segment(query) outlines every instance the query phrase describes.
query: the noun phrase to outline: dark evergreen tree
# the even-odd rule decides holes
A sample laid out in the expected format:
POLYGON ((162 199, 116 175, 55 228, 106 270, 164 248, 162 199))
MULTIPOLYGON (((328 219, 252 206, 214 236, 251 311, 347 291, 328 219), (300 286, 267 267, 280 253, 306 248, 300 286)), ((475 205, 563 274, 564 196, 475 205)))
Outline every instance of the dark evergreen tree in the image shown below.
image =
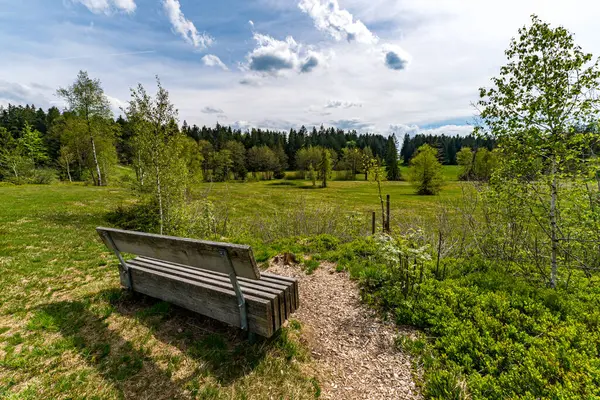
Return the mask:
POLYGON ((396 137, 393 133, 387 140, 387 145, 386 158, 385 158, 387 174, 387 179, 391 181, 397 181, 401 179, 401 176, 399 166, 399 162, 396 137))

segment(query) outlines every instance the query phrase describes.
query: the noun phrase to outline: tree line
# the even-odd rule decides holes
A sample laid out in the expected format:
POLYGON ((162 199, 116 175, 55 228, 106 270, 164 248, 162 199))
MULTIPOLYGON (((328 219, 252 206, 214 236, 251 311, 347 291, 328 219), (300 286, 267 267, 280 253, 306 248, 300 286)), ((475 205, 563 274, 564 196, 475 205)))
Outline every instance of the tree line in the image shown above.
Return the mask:
MULTIPOLYGON (((174 132, 181 133, 185 140, 187 163, 198 180, 221 181, 231 179, 244 180, 250 177, 256 179, 282 178, 286 171, 296 171, 297 177, 323 181, 323 157, 329 157, 329 171, 338 171, 338 179, 355 179, 362 174, 367 180, 372 158, 386 167, 388 180, 401 180, 398 160, 407 165, 418 147, 426 143, 437 149, 440 162, 447 164, 456 164, 457 160, 453 149, 450 155, 444 150, 449 146, 454 149, 469 145, 473 147, 492 147, 494 143, 472 137, 425 136, 405 137, 399 158, 397 137, 339 129, 321 127, 291 129, 287 132, 252 128, 246 131, 219 124, 213 127, 190 125, 185 120, 181 126, 174 120, 168 122, 174 132)), ((112 177, 116 164, 131 165, 135 170, 140 158, 135 152, 134 122, 129 119, 125 110, 115 119, 100 83, 81 71, 77 79, 77 85, 59 89, 57 93, 68 106, 63 110, 53 106, 46 111, 33 105, 16 105, 0 106, 0 179, 16 182, 46 183, 56 178, 72 181, 90 181, 97 185, 105 185, 112 177)))

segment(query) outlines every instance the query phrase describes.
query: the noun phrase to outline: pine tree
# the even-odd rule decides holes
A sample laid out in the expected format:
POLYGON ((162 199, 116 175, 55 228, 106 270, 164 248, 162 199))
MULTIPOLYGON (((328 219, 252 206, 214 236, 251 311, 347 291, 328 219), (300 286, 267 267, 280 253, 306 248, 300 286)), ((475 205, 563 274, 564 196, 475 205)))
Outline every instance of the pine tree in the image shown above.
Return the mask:
POLYGON ((401 176, 399 167, 399 163, 397 145, 396 139, 395 135, 391 135, 387 141, 386 163, 387 173, 387 179, 391 181, 396 181, 400 180, 401 176))

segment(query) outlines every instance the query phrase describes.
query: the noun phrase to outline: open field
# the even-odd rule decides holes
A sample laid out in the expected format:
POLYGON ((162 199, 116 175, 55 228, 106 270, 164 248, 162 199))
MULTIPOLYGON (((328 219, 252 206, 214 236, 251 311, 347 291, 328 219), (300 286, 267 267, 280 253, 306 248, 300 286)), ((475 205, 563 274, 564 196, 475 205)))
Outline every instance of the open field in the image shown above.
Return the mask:
POLYGON ((291 395, 295 398, 314 398, 318 387, 309 372, 301 372, 306 352, 296 338, 295 329, 286 330, 269 343, 248 344, 232 331, 193 314, 142 298, 130 298, 119 290, 116 261, 98 240, 93 227, 104 224, 105 213, 130 199, 128 191, 117 188, 97 188, 74 185, 0 187, 0 263, 3 272, 0 279, 0 398, 130 398, 152 393, 152 399, 187 397, 210 398, 257 398, 257 393, 271 392, 275 397, 291 395))
MULTIPOLYGON (((0 286, 0 398, 112 398, 133 397, 152 392, 154 398, 194 397, 203 398, 256 398, 267 390, 276 398, 314 398, 320 389, 312 374, 306 350, 298 338, 298 324, 294 324, 268 343, 247 344, 233 331, 188 312, 143 298, 133 298, 119 290, 116 258, 99 242, 94 227, 107 224, 106 214, 120 205, 126 205, 135 201, 130 191, 119 187, 97 187, 61 184, 61 185, 0 186, 0 286)), ((363 212, 375 210, 379 207, 375 183, 332 181, 328 189, 313 189, 308 181, 272 181, 272 182, 204 184, 195 189, 198 194, 210 189, 208 195, 218 207, 229 206, 232 226, 256 215, 267 215, 276 210, 288 210, 297 199, 337 210, 363 212)), ((406 182, 386 183, 383 191, 392 195, 394 212, 420 212, 460 192, 459 184, 451 181, 440 197, 417 197, 406 182)))

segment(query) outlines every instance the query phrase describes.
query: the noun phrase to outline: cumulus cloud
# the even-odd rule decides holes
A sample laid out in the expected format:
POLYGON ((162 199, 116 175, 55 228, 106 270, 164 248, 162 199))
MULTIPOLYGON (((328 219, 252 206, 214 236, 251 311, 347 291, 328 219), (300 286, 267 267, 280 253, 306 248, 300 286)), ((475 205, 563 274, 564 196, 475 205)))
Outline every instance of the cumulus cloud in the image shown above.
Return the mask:
POLYGON ((300 68, 300 72, 304 73, 311 72, 314 68, 318 66, 319 62, 319 58, 315 55, 310 55, 302 64, 300 68))
POLYGON ((277 75, 286 70, 290 70, 302 73, 306 73, 310 72, 320 64, 321 54, 306 48, 294 40, 290 35, 284 40, 278 40, 270 36, 258 33, 254 33, 253 37, 257 43, 257 47, 247 55, 247 63, 244 67, 251 71, 263 74, 273 75, 277 75))
MULTIPOLYGON (((202 49, 206 48, 212 44, 214 40, 211 36, 205 33, 200 34, 197 30, 195 26, 190 20, 186 19, 182 11, 178 0, 163 0, 163 6, 175 32, 179 33, 184 40, 194 46, 202 49)), ((100 0, 85 0, 88 1, 102 1, 100 0)), ((128 0, 119 0, 123 2, 128 0)))
POLYGON ((384 55, 384 60, 385 64, 389 69, 396 70, 403 70, 407 68, 409 64, 411 59, 410 55, 400 48, 400 47, 386 44, 382 46, 381 51, 384 55))
POLYGON ((202 113, 211 114, 224 114, 224 111, 221 109, 210 106, 205 106, 201 111, 202 113))
POLYGON ((413 125, 400 124, 395 125, 390 125, 388 131, 390 134, 394 133, 399 137, 407 134, 412 137, 418 134, 431 135, 439 135, 456 136, 454 135, 465 136, 471 134, 473 131, 473 126, 469 125, 460 125, 452 124, 431 128, 422 128, 418 125, 412 124, 413 125))
POLYGON ((218 67, 226 71, 230 69, 222 62, 218 56, 210 54, 207 55, 203 56, 202 59, 203 63, 207 66, 214 67, 218 67))
POLYGON ((378 38, 359 20, 355 20, 352 14, 344 9, 340 9, 337 0, 330 0, 323 2, 320 0, 301 0, 298 5, 301 10, 309 15, 313 20, 317 29, 325 32, 338 41, 342 40, 353 41, 366 44, 377 44, 378 38))
POLYGON ((408 65, 410 61, 410 57, 405 51, 398 47, 387 44, 379 45, 379 38, 366 27, 361 21, 357 19, 348 11, 340 8, 337 0, 300 0, 299 8, 313 19, 316 28, 328 34, 337 41, 347 40, 349 42, 356 42, 369 46, 374 54, 379 53, 384 53, 383 62, 385 66, 393 70, 404 70, 408 65))
POLYGON ((350 102, 335 100, 329 100, 325 106, 323 107, 326 108, 344 108, 346 109, 354 107, 362 107, 362 104, 357 102, 350 102))
POLYGON ((102 13, 106 14, 110 14, 114 10, 128 13, 132 13, 136 10, 136 5, 134 0, 72 0, 72 2, 81 4, 88 8, 92 12, 98 14, 102 13))

